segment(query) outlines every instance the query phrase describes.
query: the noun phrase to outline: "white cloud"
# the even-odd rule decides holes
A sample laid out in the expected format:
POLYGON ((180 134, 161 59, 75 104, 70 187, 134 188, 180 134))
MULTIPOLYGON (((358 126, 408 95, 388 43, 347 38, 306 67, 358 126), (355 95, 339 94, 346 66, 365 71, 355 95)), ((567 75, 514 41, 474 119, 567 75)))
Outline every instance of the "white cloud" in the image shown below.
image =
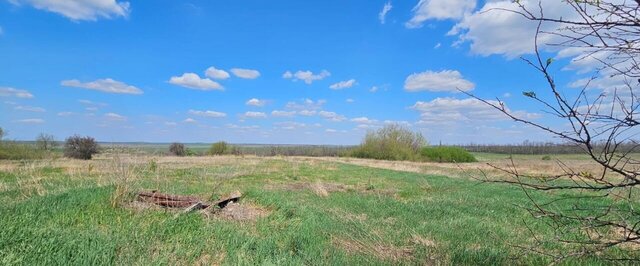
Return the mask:
POLYGON ((205 75, 210 78, 222 80, 227 79, 231 76, 230 75, 229 73, 225 71, 220 69, 216 69, 214 66, 210 67, 205 71, 205 75))
POLYGON ((25 106, 17 106, 13 108, 16 110, 22 111, 35 112, 43 112, 47 111, 45 109, 41 107, 25 106))
POLYGON ((73 112, 58 112, 57 115, 60 116, 70 116, 74 114, 73 112))
POLYGON ((357 117, 359 118, 355 118, 351 119, 351 121, 359 124, 373 124, 378 123, 378 121, 374 119, 370 119, 366 117, 357 117))
POLYGON ((437 49, 441 47, 441 43, 439 41, 434 47, 434 49, 437 49))
POLYGON ((348 118, 344 117, 346 116, 340 115, 334 112, 325 111, 321 111, 317 113, 319 114, 318 115, 330 121, 336 122, 340 122, 345 120, 348 118))
POLYGON ((261 107, 265 105, 266 105, 267 101, 265 100, 261 100, 256 98, 252 98, 246 102, 246 105, 252 106, 261 107))
POLYGON ((378 18, 381 24, 385 24, 386 20, 386 15, 387 15, 390 10, 391 12, 392 6, 390 1, 384 4, 383 8, 378 15, 378 18))
POLYGON ((77 79, 67 80, 60 81, 62 86, 73 87, 104 92, 108 93, 125 94, 129 94, 138 95, 143 94, 142 90, 134 86, 126 84, 122 82, 114 80, 110 78, 100 79, 90 82, 81 82, 77 79))
POLYGON ((60 14, 72 20, 83 20, 94 21, 101 18, 127 17, 130 11, 130 6, 129 2, 112 0, 9 0, 9 2, 15 5, 27 4, 39 9, 60 14))
POLYGON ((188 113, 194 115, 206 117, 215 118, 222 118, 227 116, 227 114, 222 112, 212 111, 208 110, 204 111, 194 110, 189 110, 188 113))
MULTIPOLYGON (((418 101, 411 108, 421 113, 421 118, 418 124, 426 125, 441 124, 469 123, 480 122, 510 120, 507 116, 490 106, 476 99, 470 98, 465 99, 445 98, 437 98, 429 102, 418 101)), ((506 109, 517 117, 528 119, 537 119, 541 115, 534 113, 530 113, 523 111, 513 111, 506 109)), ((498 101, 491 100, 490 103, 499 105, 498 101)))
POLYGON ((11 87, 0 87, 0 96, 4 97, 8 97, 27 98, 32 98, 35 96, 29 92, 25 90, 16 89, 11 87))
POLYGON ((305 99, 299 102, 288 102, 285 107, 288 109, 299 110, 317 110, 322 109, 322 107, 326 102, 327 101, 321 99, 321 100, 314 101, 310 99, 305 99))
POLYGON ((271 115, 274 117, 291 117, 295 116, 296 112, 294 111, 287 111, 275 110, 271 112, 271 115))
POLYGON ((242 116, 244 118, 265 118, 268 116, 265 113, 261 112, 257 112, 247 111, 249 112, 245 112, 242 116))
POLYGON ((317 111, 313 110, 302 110, 298 112, 299 115, 306 116, 313 116, 317 114, 317 111))
POLYGON ((31 118, 33 119, 27 119, 15 120, 13 121, 17 123, 32 124, 41 124, 45 122, 43 119, 35 118, 31 118))
MULTIPOLYGON (((494 54, 500 54, 512 58, 525 54, 532 53, 534 49, 534 41, 537 23, 529 20, 518 14, 504 10, 520 10, 516 3, 510 0, 502 0, 500 1, 489 1, 479 10, 473 13, 467 13, 447 35, 458 35, 460 42, 469 42, 472 53, 486 56, 494 54)), ((540 4, 544 7, 545 17, 552 18, 560 18, 571 20, 576 13, 570 6, 563 1, 551 0, 542 0, 540 4)), ((538 1, 530 0, 522 0, 521 3, 534 14, 539 14, 538 1)), ((550 43, 553 37, 548 34, 542 34, 538 36, 539 44, 550 43)), ((548 23, 542 25, 541 30, 549 32, 555 30, 553 27, 558 27, 558 24, 548 23)))
POLYGON ((350 98, 349 98, 345 100, 347 103, 353 103, 356 101, 354 99, 350 98))
POLYGON ((211 90, 223 90, 223 87, 218 83, 208 78, 200 78, 198 74, 192 73, 185 73, 181 76, 175 76, 170 78, 169 83, 180 86, 192 89, 208 91, 211 90))
POLYGON ((325 132, 330 133, 334 133, 339 132, 337 130, 333 129, 326 129, 325 132))
POLYGON ((99 106, 103 107, 109 105, 105 103, 103 103, 90 101, 90 100, 81 99, 77 101, 79 102, 79 103, 90 106, 99 106))
POLYGON ((308 71, 303 71, 299 70, 294 74, 289 71, 287 71, 283 74, 283 78, 288 79, 293 79, 294 81, 301 80, 305 82, 307 84, 312 84, 314 81, 321 80, 331 75, 329 71, 323 70, 318 74, 314 74, 313 72, 306 70, 308 71))
POLYGON ((307 126, 306 124, 292 121, 286 121, 288 122, 283 122, 275 123, 274 125, 279 128, 281 129, 290 130, 294 130, 302 128, 304 128, 307 126))
POLYGON ((124 121, 128 119, 126 117, 116 113, 107 113, 104 115, 107 119, 111 120, 116 121, 124 121))
POLYGON ((372 86, 369 90, 369 92, 374 93, 378 91, 379 89, 379 87, 377 86, 372 86))
POLYGON ((187 123, 196 123, 198 122, 194 119, 190 118, 187 118, 182 122, 187 123))
POLYGON ((256 70, 248 69, 234 68, 230 70, 234 75, 240 78, 247 79, 255 79, 259 77, 260 76, 260 72, 256 70))
POLYGON ((177 126, 177 123, 175 122, 169 121, 164 123, 166 126, 173 127, 177 126))
POLYGON ((420 73, 415 73, 410 75, 406 78, 404 87, 406 91, 415 92, 420 91, 443 92, 458 92, 458 90, 467 91, 473 90, 475 86, 472 82, 465 80, 459 72, 454 70, 444 70, 439 72, 427 71, 420 73))
POLYGON ((355 86, 356 81, 355 79, 351 79, 346 81, 341 81, 330 86, 330 89, 337 90, 348 88, 351 88, 354 84, 355 86))
POLYGON ((458 19, 463 17, 467 13, 471 12, 476 7, 476 0, 420 0, 412 10, 414 16, 404 25, 408 28, 420 28, 426 20, 433 19, 439 20, 450 19, 458 19))

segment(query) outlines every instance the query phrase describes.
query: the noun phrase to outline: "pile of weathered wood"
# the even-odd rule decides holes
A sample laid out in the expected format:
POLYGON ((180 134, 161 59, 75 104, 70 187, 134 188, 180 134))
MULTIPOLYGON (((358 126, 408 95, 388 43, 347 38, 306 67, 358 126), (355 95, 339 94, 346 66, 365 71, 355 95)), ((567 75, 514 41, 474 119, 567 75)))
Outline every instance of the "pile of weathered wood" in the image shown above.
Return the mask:
POLYGON ((168 208, 183 208, 185 212, 195 211, 196 210, 210 210, 214 211, 217 209, 221 209, 225 207, 230 203, 237 202, 243 194, 237 191, 221 198, 213 203, 209 203, 196 197, 188 196, 167 194, 161 193, 156 190, 152 191, 143 191, 138 193, 137 198, 138 201, 149 203, 168 208))

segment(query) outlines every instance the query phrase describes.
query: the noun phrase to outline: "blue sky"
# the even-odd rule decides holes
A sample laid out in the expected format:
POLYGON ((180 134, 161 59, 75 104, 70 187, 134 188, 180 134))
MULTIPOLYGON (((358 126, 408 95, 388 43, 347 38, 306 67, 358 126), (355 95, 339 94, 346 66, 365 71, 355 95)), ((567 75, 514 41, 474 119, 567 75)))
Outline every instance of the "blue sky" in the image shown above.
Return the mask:
MULTIPOLYGON (((538 106, 520 95, 523 90, 545 94, 544 79, 517 57, 531 55, 534 25, 514 15, 482 12, 490 7, 511 5, 511 1, 441 0, 403 1, 264 1, 260 0, 206 1, 25 0, 0 1, 0 124, 12 139, 31 140, 43 131, 62 139, 72 134, 91 135, 101 141, 196 142, 228 141, 236 143, 357 144, 366 132, 389 123, 398 123, 422 133, 431 143, 516 143, 526 140, 542 141, 551 139, 540 132, 509 121, 498 113, 458 92, 456 88, 469 91, 483 98, 504 100, 509 108, 519 115, 540 121, 547 119, 538 106)), ((593 66, 573 60, 577 55, 550 47, 544 52, 557 58, 556 79, 569 95, 576 92, 571 83, 591 75, 593 66)), ((553 8, 560 17, 567 10, 553 8)))

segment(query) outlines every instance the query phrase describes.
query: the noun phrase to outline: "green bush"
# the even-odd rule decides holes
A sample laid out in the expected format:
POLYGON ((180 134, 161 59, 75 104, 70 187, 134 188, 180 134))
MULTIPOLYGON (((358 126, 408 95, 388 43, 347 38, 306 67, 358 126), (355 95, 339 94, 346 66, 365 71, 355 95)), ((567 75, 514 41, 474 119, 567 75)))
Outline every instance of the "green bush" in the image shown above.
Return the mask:
POLYGON ((552 159, 551 156, 547 155, 546 155, 541 158, 541 159, 545 161, 551 160, 552 159))
POLYGON ((416 160, 420 158, 419 153, 420 148, 426 144, 424 137, 419 133, 415 133, 399 125, 388 125, 376 131, 371 131, 367 133, 361 145, 353 149, 348 155, 361 158, 367 158, 385 160, 416 160))
POLYGON ((19 143, 11 141, 0 141, 0 159, 5 160, 19 160, 38 159, 42 159, 47 156, 47 152, 38 149, 32 145, 19 143))
POLYGON ((222 141, 220 141, 212 144, 208 152, 209 155, 221 155, 229 153, 230 149, 230 147, 226 142, 222 141))
POLYGON ((421 155, 425 160, 437 162, 455 162, 459 163, 470 162, 477 162, 477 159, 470 153, 466 150, 462 148, 458 147, 442 146, 436 147, 425 147, 420 151, 421 155))

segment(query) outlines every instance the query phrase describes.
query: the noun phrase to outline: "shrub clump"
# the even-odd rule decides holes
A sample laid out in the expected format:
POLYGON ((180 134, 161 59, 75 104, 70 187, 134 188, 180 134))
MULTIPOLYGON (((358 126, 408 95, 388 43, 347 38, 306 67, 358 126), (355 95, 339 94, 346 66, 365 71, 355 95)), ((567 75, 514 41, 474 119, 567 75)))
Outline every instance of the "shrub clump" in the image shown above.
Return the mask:
POLYGON ((426 141, 420 133, 413 132, 399 125, 393 124, 384 127, 376 131, 371 131, 367 133, 362 143, 351 151, 350 155, 354 157, 387 160, 417 160, 420 156, 419 154, 420 148, 426 145, 426 141))
POLYGON ((19 143, 12 141, 0 141, 0 160, 20 160, 41 159, 46 158, 47 154, 41 150, 37 149, 32 145, 19 143))
POLYGON ((172 143, 169 148, 169 153, 176 156, 186 156, 187 154, 187 149, 186 149, 184 144, 180 143, 172 143))
POLYGON ((94 138, 87 136, 83 137, 75 135, 66 139, 64 147, 64 156, 69 158, 86 160, 90 160, 94 154, 98 153, 99 146, 98 145, 94 138))
POLYGON ((421 155, 425 160, 437 162, 455 162, 459 163, 470 162, 477 162, 477 159, 470 153, 466 150, 459 147, 441 146, 435 147, 425 147, 420 151, 421 155))
POLYGON ((209 155, 219 155, 228 154, 230 150, 230 145, 227 144, 229 143, 222 141, 214 143, 213 143, 208 151, 209 155))

